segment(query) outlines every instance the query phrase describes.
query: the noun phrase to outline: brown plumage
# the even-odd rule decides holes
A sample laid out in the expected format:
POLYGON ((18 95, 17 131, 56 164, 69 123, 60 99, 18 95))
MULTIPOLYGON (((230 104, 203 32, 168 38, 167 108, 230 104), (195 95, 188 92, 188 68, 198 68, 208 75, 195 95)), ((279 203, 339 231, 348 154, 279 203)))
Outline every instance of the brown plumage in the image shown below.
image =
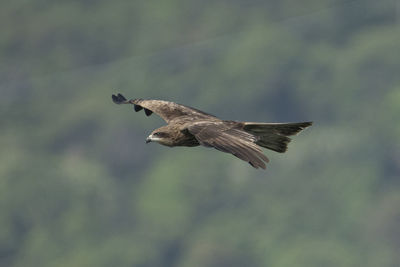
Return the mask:
POLYGON ((168 124, 153 131, 146 140, 146 142, 157 142, 163 145, 172 147, 177 146, 187 146, 191 147, 201 145, 208 147, 212 147, 223 152, 230 153, 239 158, 247 162, 255 168, 261 168, 265 169, 269 160, 262 152, 261 147, 262 147, 282 153, 287 150, 287 145, 291 140, 288 136, 294 135, 313 124, 311 122, 289 123, 263 123, 231 121, 222 120, 212 115, 196 109, 186 106, 167 101, 157 100, 149 100, 137 99, 127 100, 122 94, 112 95, 113 103, 120 104, 133 104, 135 112, 144 109, 145 115, 149 116, 154 112, 164 119, 168 124))

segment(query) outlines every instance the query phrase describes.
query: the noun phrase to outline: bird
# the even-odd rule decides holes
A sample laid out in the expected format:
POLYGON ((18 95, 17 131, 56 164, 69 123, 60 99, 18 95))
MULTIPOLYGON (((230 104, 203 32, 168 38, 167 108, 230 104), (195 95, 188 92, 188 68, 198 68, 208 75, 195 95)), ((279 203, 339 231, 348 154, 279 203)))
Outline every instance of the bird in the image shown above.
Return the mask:
POLYGON ((223 152, 232 154, 238 158, 249 163, 252 167, 266 169, 266 165, 269 161, 268 157, 264 155, 261 147, 281 153, 286 152, 288 145, 291 140, 289 136, 295 135, 304 129, 312 125, 312 121, 289 123, 269 123, 247 122, 228 120, 223 120, 213 115, 191 107, 164 100, 156 100, 134 99, 128 100, 121 94, 112 94, 112 101, 117 104, 132 104, 135 111, 144 110, 144 113, 149 117, 153 112, 159 116, 168 124, 152 131, 146 139, 146 143, 155 142, 165 146, 172 147, 182 146, 191 147, 200 146, 211 147, 223 152))

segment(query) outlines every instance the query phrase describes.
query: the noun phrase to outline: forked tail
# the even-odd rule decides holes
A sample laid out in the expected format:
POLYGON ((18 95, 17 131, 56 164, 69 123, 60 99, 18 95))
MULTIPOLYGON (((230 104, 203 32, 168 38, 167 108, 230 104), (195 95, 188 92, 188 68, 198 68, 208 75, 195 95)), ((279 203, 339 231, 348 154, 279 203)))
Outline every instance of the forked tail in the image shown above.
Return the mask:
POLYGON ((288 136, 294 135, 298 133, 304 129, 312 125, 312 122, 288 123, 261 123, 245 122, 243 129, 248 132, 258 137, 256 144, 263 147, 273 150, 277 152, 284 153, 287 149, 288 144, 291 140, 288 136))

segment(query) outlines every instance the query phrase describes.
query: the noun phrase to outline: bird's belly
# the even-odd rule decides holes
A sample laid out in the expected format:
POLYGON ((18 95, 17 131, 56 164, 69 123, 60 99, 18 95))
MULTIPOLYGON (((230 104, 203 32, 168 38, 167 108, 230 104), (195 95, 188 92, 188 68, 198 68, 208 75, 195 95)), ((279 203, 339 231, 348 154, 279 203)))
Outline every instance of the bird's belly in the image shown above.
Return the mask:
POLYGON ((177 143, 176 141, 175 146, 182 146, 193 147, 198 146, 200 145, 198 141, 193 137, 191 138, 180 139, 177 143))
POLYGON ((174 141, 173 147, 174 146, 183 146, 192 147, 200 145, 196 138, 193 135, 189 134, 183 134, 178 137, 180 138, 176 138, 174 141))

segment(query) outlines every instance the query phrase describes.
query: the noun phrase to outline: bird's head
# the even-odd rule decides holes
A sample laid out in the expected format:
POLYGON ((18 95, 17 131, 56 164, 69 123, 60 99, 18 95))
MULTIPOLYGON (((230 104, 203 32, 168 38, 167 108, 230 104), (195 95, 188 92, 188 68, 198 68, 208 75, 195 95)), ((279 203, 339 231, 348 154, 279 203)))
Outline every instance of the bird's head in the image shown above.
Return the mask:
POLYGON ((170 132, 169 133, 167 129, 160 128, 155 130, 146 138, 146 143, 152 142, 156 142, 163 145, 168 146, 172 146, 172 140, 170 132))

